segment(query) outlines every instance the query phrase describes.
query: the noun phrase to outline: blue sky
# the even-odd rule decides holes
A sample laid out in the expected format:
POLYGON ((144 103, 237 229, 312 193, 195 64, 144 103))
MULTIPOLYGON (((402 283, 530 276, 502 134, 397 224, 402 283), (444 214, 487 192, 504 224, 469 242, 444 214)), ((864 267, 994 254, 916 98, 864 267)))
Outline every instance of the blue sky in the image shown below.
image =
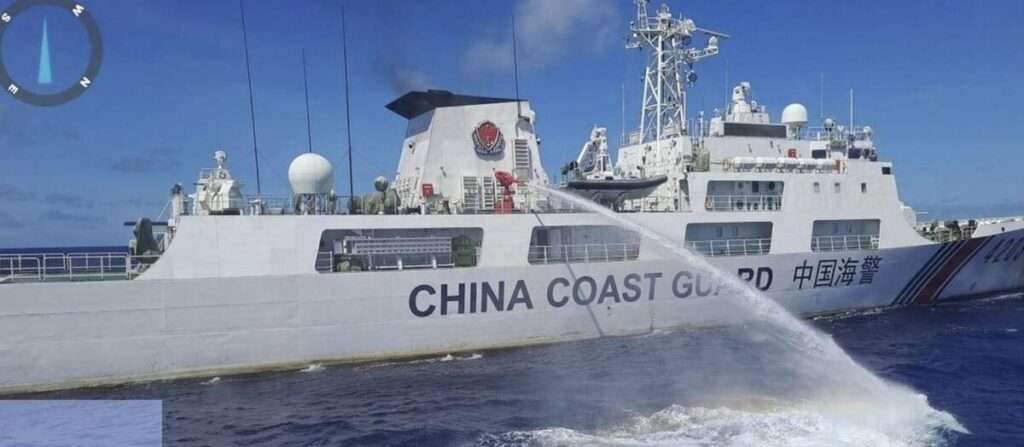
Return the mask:
MULTIPOLYGON (((803 102, 817 118, 821 75, 825 78, 824 115, 847 121, 849 88, 856 90, 856 122, 873 126, 882 158, 893 161, 904 201, 935 216, 1024 214, 1024 148, 1017 132, 1024 129, 1024 93, 1019 74, 1024 72, 1024 1, 772 2, 672 0, 667 3, 706 27, 731 34, 717 57, 699 65, 700 81, 690 94, 690 112, 723 106, 731 83, 752 81, 755 97, 776 116, 787 103, 803 102)), ((39 108, 0 94, 0 247, 123 244, 131 235, 121 222, 159 214, 174 182, 190 186, 200 168, 210 166, 213 150, 227 150, 232 172, 256 192, 238 4, 232 0, 82 0, 99 22, 105 45, 103 66, 93 86, 81 97, 60 107, 39 108)), ((509 45, 511 15, 519 16, 520 90, 537 111, 543 160, 550 173, 575 153, 595 123, 607 125, 612 136, 620 135, 621 89, 626 86, 627 127, 636 126, 643 55, 622 49, 634 5, 624 0, 420 1, 347 2, 352 98, 352 124, 357 192, 369 191, 376 175, 393 176, 406 122, 383 107, 406 89, 428 87, 489 96, 514 96, 509 45)), ((336 162, 339 191, 347 185, 339 18, 335 0, 248 0, 246 4, 264 194, 287 195, 286 169, 291 158, 307 149, 300 50, 308 52, 314 149, 336 162)), ((17 80, 35 82, 43 18, 47 21, 55 85, 76 75, 85 64, 79 44, 85 36, 57 9, 40 8, 8 29, 2 40, 3 60, 17 80)))

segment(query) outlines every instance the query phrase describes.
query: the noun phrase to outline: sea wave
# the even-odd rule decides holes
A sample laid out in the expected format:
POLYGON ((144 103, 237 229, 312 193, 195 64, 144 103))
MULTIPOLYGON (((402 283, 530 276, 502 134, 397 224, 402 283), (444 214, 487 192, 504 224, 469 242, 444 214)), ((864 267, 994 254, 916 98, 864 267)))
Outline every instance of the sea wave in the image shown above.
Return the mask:
POLYGON ((461 361, 478 360, 483 358, 483 354, 479 353, 472 353, 468 354, 460 355, 447 354, 443 356, 423 358, 411 360, 391 362, 384 362, 368 364, 358 368, 359 370, 366 369, 371 369, 384 367, 401 366, 451 362, 452 361, 461 361))
POLYGON ((966 429, 947 413, 932 410, 921 413, 896 415, 893 408, 881 409, 881 415, 856 403, 813 403, 789 406, 767 405, 762 401, 740 408, 673 405, 648 416, 637 416, 618 426, 589 433, 561 427, 556 427, 530 431, 516 431, 481 437, 477 445, 489 447, 538 446, 595 446, 752 446, 928 446, 945 444, 959 433, 966 433, 966 429), (886 423, 878 423, 877 418, 882 416, 897 417, 886 423))
POLYGON ((326 368, 320 363, 313 363, 315 364, 311 364, 304 368, 299 371, 305 373, 318 372, 322 371, 326 368))

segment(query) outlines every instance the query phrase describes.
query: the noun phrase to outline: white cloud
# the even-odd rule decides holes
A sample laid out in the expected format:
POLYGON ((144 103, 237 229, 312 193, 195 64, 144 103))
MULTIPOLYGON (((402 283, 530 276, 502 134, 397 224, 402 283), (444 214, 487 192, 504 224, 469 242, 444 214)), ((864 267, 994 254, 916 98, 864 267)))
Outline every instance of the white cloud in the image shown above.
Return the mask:
MULTIPOLYGON (((614 36, 618 33, 621 20, 615 0, 523 0, 516 9, 517 43, 520 69, 539 69, 557 61, 572 51, 595 51, 609 48, 615 41, 614 36)), ((474 75, 491 72, 508 72, 513 68, 511 33, 511 24, 505 23, 509 29, 504 38, 484 39, 473 43, 464 53, 463 67, 467 74, 474 75)))

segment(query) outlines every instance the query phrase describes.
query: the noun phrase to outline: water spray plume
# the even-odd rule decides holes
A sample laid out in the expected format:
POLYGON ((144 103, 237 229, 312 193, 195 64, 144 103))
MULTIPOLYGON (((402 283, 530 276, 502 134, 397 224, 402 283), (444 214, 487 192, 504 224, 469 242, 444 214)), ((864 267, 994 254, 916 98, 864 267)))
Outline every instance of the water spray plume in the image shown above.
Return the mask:
MULTIPOLYGON (((772 365, 759 365, 744 358, 735 366, 742 371, 712 371, 721 389, 707 392, 720 394, 703 396, 704 405, 697 407, 673 407, 635 421, 636 426, 625 430, 631 442, 617 437, 623 429, 601 434, 603 441, 582 433, 548 432, 539 438, 555 444, 616 445, 623 443, 641 445, 663 445, 652 440, 668 435, 660 431, 682 430, 697 419, 718 417, 727 420, 757 419, 764 423, 801 420, 823 431, 861 430, 881 437, 882 441, 872 441, 870 436, 854 436, 869 445, 921 445, 935 442, 936 433, 951 431, 963 433, 968 432, 953 416, 930 407, 925 396, 899 384, 887 382, 860 365, 828 336, 788 312, 783 306, 733 275, 714 266, 703 257, 692 252, 677 238, 664 235, 606 207, 572 194, 539 184, 529 184, 539 194, 600 215, 619 226, 636 232, 671 258, 678 258, 689 267, 709 276, 720 286, 720 292, 709 306, 726 301, 737 309, 748 338, 743 341, 755 345, 757 355, 768 355, 772 365), (768 396, 751 395, 746 388, 769 388, 768 396), (635 431, 644 429, 657 431, 637 437, 635 431), (675 421, 666 427, 665 417, 675 421)), ((698 359, 721 369, 729 369, 721 359, 698 359)), ((722 420, 707 420, 703 424, 716 424, 722 420)), ((679 445, 677 439, 664 445, 679 445)), ((718 352, 718 356, 739 355, 718 352)), ((814 437, 802 439, 814 444, 814 437)))

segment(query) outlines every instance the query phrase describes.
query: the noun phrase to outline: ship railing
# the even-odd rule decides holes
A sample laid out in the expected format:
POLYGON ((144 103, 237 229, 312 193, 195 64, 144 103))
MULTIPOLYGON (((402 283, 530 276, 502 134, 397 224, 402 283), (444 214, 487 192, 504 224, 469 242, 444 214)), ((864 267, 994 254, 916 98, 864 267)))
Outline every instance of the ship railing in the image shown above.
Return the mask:
POLYGON ((770 252, 771 244, 771 238, 748 238, 744 239, 726 239, 691 241, 686 241, 686 247, 705 256, 713 257, 728 256, 750 256, 765 255, 770 252))
POLYGON ((200 180, 206 180, 216 178, 216 172, 220 169, 216 168, 201 168, 199 176, 200 180))
POLYGON ((244 214, 255 214, 258 212, 261 214, 286 214, 291 212, 292 208, 292 199, 288 196, 268 196, 262 195, 260 196, 250 195, 243 198, 248 207, 244 214), (260 204, 263 208, 258 211, 254 211, 253 204, 260 204))
POLYGON ((780 211, 782 208, 782 194, 754 194, 752 195, 708 195, 705 206, 706 210, 718 212, 733 211, 780 211))
POLYGON ((962 230, 960 232, 948 231, 943 231, 924 234, 925 237, 935 242, 942 243, 953 242, 966 239, 970 239, 973 231, 969 232, 962 230))
POLYGON ((879 246, 879 235, 866 234, 864 235, 846 235, 824 236, 813 236, 811 242, 811 250, 814 252, 856 251, 854 250, 877 250, 879 246))
POLYGON ((639 257, 640 243, 611 243, 609 244, 590 244, 543 246, 530 246, 528 254, 528 263, 533 264, 578 263, 604 262, 633 260, 639 257))
POLYGON ((159 256, 135 256, 122 252, 111 252, 107 253, 28 253, 0 254, 0 279, 12 282, 79 281, 126 279, 132 279, 146 270, 151 264, 157 260, 159 256))
POLYGON ((800 135, 802 140, 827 140, 830 134, 833 140, 846 140, 849 135, 854 135, 856 139, 863 139, 871 134, 868 132, 869 126, 857 126, 853 128, 844 127, 841 133, 838 129, 829 130, 822 126, 809 126, 801 129, 800 135))
MULTIPOLYGON (((289 196, 263 195, 247 195, 242 197, 238 211, 242 215, 294 215, 295 211, 293 198, 289 196)), ((334 203, 334 209, 318 209, 314 214, 339 215, 348 214, 349 196, 345 195, 338 195, 334 203)), ((186 197, 183 201, 186 214, 194 214, 194 200, 186 197)), ((236 199, 231 199, 227 197, 222 197, 218 199, 220 207, 229 208, 236 199)), ((162 217, 165 213, 167 206, 165 206, 165 211, 160 213, 162 217)))
POLYGON ((338 253, 331 251, 318 251, 315 264, 316 271, 323 273, 354 271, 370 271, 424 269, 451 268, 473 266, 477 265, 481 255, 481 248, 477 247, 472 252, 447 252, 425 253, 421 252, 411 253, 388 253, 362 254, 338 253))
POLYGON ((968 234, 962 230, 959 232, 955 232, 945 228, 939 231, 925 231, 920 230, 918 231, 920 235, 934 242, 941 243, 951 242, 970 238, 968 234))

